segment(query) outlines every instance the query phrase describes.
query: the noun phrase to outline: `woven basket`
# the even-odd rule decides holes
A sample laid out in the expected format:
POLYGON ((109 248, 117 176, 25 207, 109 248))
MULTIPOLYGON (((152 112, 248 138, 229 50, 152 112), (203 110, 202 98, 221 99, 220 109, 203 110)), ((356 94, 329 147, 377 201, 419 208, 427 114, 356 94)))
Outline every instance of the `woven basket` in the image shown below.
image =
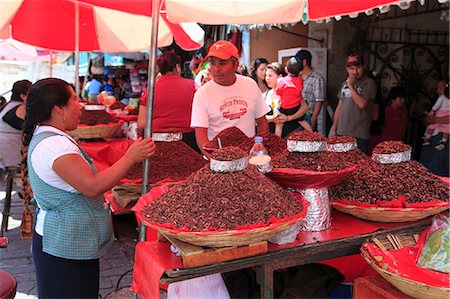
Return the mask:
POLYGON ((408 279, 390 272, 381 268, 374 262, 369 253, 365 250, 363 245, 361 248, 361 254, 370 266, 375 270, 385 279, 398 289, 404 293, 412 297, 420 299, 428 299, 432 298, 437 299, 446 299, 450 298, 450 288, 438 287, 428 285, 424 283, 408 279))
POLYGON ((288 228, 297 222, 301 217, 299 219, 293 220, 280 224, 270 224, 270 225, 249 230, 247 232, 243 233, 238 230, 223 231, 205 235, 194 232, 173 232, 175 230, 158 227, 148 224, 150 226, 162 233, 188 243, 199 246, 217 247, 236 246, 241 246, 267 240, 278 233, 288 228))
POLYGON ((111 137, 119 130, 122 125, 123 121, 121 121, 118 123, 104 125, 84 126, 80 126, 76 129, 67 133, 75 138, 81 139, 85 139, 102 138, 111 137))
POLYGON ((434 207, 420 208, 399 208, 377 207, 367 207, 345 204, 331 201, 332 207, 341 212, 349 214, 362 219, 381 222, 404 222, 420 220, 439 213, 448 209, 449 207, 448 203, 444 202, 440 205, 434 207))

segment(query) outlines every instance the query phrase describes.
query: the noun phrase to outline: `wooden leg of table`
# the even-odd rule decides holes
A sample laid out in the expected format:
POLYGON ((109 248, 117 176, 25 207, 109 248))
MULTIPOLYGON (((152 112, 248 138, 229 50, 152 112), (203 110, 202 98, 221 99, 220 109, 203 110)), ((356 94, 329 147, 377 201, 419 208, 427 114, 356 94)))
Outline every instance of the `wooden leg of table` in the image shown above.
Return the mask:
POLYGON ((3 235, 3 232, 8 230, 8 223, 10 212, 11 203, 12 195, 12 191, 13 181, 14 175, 13 175, 11 170, 7 170, 6 183, 6 195, 4 201, 2 216, 1 228, 0 231, 0 237, 4 236, 3 235))
POLYGON ((257 282, 260 284, 261 298, 268 299, 274 298, 273 281, 273 275, 274 269, 270 265, 264 264, 260 266, 258 266, 257 275, 257 282))

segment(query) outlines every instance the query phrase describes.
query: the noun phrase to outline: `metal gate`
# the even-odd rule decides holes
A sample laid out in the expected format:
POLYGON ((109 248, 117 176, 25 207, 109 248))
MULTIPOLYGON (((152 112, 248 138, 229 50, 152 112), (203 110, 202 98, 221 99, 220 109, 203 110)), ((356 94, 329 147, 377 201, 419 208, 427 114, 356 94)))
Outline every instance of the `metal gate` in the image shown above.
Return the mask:
POLYGON ((365 26, 361 26, 358 35, 359 46, 365 59, 367 69, 374 73, 382 96, 386 98, 389 91, 393 86, 403 86, 407 93, 407 102, 410 114, 410 120, 407 132, 406 141, 414 146, 413 158, 418 159, 420 155, 421 143, 421 137, 425 129, 423 118, 425 112, 430 110, 437 98, 436 90, 437 82, 441 79, 449 80, 449 31, 437 31, 417 30, 405 28, 390 28, 382 27, 376 22, 366 22, 365 26))

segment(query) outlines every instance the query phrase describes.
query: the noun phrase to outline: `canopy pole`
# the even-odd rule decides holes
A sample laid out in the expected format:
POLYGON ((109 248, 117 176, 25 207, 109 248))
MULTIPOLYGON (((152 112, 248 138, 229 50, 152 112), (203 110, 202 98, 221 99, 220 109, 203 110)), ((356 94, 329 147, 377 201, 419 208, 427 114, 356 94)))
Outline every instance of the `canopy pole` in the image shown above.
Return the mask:
POLYGON ((49 72, 49 77, 53 77, 53 50, 50 50, 50 57, 49 72))
MULTIPOLYGON (((156 63, 157 43, 158 37, 159 17, 161 5, 161 0, 152 0, 152 26, 151 37, 150 54, 148 68, 148 79, 146 111, 146 122, 144 132, 144 138, 148 138, 151 137, 152 127, 152 123, 154 91, 155 75, 156 63)), ((143 168, 142 195, 146 194, 148 190, 147 189, 149 178, 148 174, 150 167, 149 159, 145 159, 143 163, 143 168)), ((146 235, 146 227, 141 221, 139 237, 139 241, 145 241, 146 235)))
POLYGON ((77 98, 80 96, 80 92, 79 73, 79 2, 75 1, 75 53, 74 51, 75 59, 75 91, 77 98))

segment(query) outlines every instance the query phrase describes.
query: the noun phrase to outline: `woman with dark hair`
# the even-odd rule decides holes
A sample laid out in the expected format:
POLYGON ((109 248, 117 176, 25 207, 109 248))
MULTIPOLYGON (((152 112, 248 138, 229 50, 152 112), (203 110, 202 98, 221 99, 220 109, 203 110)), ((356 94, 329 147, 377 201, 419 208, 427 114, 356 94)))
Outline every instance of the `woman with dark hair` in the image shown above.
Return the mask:
POLYGON ((22 132, 22 128, 25 115, 25 102, 27 98, 27 94, 32 84, 29 80, 20 80, 13 84, 11 100, 10 102, 6 103, 0 111, 0 168, 4 168, 18 164, 21 160, 22 132))
MULTIPOLYGON (((159 70, 162 75, 155 83, 154 92, 153 109, 152 132, 179 132, 183 133, 183 141, 192 148, 200 153, 196 143, 194 129, 190 127, 192 105, 194 94, 197 88, 194 80, 188 79, 181 77, 181 58, 172 51, 167 51, 158 57, 157 62, 159 70)), ((140 100, 140 104, 138 118, 138 128, 142 130, 145 129, 147 104, 146 105, 147 95, 147 89, 140 100)))
POLYGON ((277 95, 275 91, 278 84, 279 79, 285 76, 285 74, 283 66, 277 62, 272 62, 267 66, 266 71, 265 80, 269 88, 270 88, 266 94, 265 97, 266 104, 272 109, 266 114, 266 118, 269 124, 269 129, 271 133, 275 133, 275 119, 279 114, 280 99, 279 95, 277 95))
POLYGON ((36 82, 29 91, 26 106, 26 115, 24 127, 23 140, 26 155, 24 159, 24 172, 28 172, 31 187, 38 206, 35 229, 32 242, 32 250, 39 298, 97 298, 99 290, 99 257, 104 253, 114 240, 109 210, 105 204, 102 194, 116 185, 131 167, 154 154, 156 146, 151 139, 139 140, 132 144, 123 157, 105 171, 97 172, 90 158, 66 132, 75 129, 78 124, 82 108, 78 101, 74 91, 66 81, 54 78, 47 78, 36 82))
POLYGON ((254 61, 253 61, 250 67, 250 75, 257 83, 260 89, 263 94, 263 96, 265 96, 269 89, 269 88, 266 81, 265 80, 266 69, 268 65, 268 61, 264 58, 258 58, 254 61))

